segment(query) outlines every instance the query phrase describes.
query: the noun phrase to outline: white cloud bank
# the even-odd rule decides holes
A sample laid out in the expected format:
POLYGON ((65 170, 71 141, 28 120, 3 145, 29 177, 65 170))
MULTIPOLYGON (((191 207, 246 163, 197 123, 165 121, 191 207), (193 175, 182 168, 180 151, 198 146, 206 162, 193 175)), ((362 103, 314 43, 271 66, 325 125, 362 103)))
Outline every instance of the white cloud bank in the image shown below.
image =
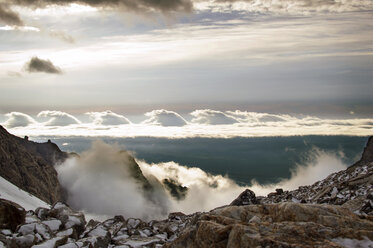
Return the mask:
POLYGON ((51 111, 48 110, 40 112, 37 116, 40 117, 50 118, 49 119, 48 121, 44 123, 44 125, 49 126, 66 126, 74 124, 79 124, 81 123, 78 119, 71 115, 67 113, 59 111, 51 111))
POLYGON ((142 123, 146 124, 154 125, 167 126, 183 126, 187 124, 186 120, 180 115, 176 112, 170 111, 163 109, 159 109, 161 110, 154 110, 150 112, 145 113, 145 116, 150 117, 142 123))
POLYGON ((86 113, 92 119, 94 124, 99 125, 116 125, 129 124, 131 123, 127 118, 122 115, 120 115, 108 110, 109 111, 99 112, 90 112, 86 113))
POLYGON ((45 122, 37 122, 30 116, 24 113, 14 112, 5 115, 8 119, 2 124, 13 133, 20 136, 38 136, 42 135, 53 136, 81 136, 98 137, 102 136, 115 137, 153 137, 176 138, 201 137, 212 137, 221 138, 244 137, 282 136, 305 135, 342 135, 365 136, 373 135, 373 118, 326 119, 313 116, 298 116, 240 111, 219 111, 207 109, 194 111, 189 114, 193 117, 190 123, 184 117, 175 112, 161 109, 144 114, 149 118, 141 123, 133 123, 124 116, 110 111, 100 112, 89 112, 92 122, 84 123, 73 116, 64 112, 56 111, 43 111, 38 114, 38 119, 47 118, 45 122))
POLYGON ((191 114, 194 118, 192 120, 193 123, 205 124, 216 125, 233 124, 238 122, 239 121, 228 114, 220 111, 219 111, 207 109, 202 109, 204 110, 196 110, 191 113, 191 114))
POLYGON ((281 187, 287 190, 294 189, 301 185, 310 184, 324 178, 331 173, 347 167, 341 162, 339 154, 326 153, 315 149, 310 155, 309 163, 302 165, 297 165, 292 173, 291 178, 282 180, 279 184, 263 186, 255 183, 252 187, 238 185, 232 180, 225 176, 209 174, 198 168, 191 168, 172 162, 153 164, 148 164, 143 161, 138 161, 140 168, 145 176, 153 186, 153 191, 144 191, 141 184, 131 175, 131 160, 126 153, 120 152, 119 148, 98 141, 94 143, 91 149, 83 153, 78 157, 67 160, 64 164, 57 166, 58 175, 62 186, 66 188, 69 194, 68 202, 75 208, 92 214, 105 215, 123 214, 125 217, 132 216, 148 219, 163 218, 170 212, 181 211, 185 213, 190 213, 198 211, 207 211, 219 206, 228 204, 232 201, 246 188, 251 188, 258 195, 265 195, 276 188, 281 187), (161 183, 165 179, 173 180, 189 189, 184 200, 175 200, 161 183))
POLYGON ((4 115, 8 118, 3 125, 9 128, 18 127, 23 127, 27 126, 31 124, 35 124, 36 122, 32 117, 26 114, 18 112, 11 112, 4 115))

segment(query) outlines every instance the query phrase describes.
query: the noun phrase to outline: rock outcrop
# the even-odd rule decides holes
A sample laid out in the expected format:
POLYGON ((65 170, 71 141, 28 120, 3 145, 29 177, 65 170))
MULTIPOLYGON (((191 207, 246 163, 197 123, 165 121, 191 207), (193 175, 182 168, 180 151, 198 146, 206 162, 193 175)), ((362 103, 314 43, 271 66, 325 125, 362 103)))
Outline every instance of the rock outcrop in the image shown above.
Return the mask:
POLYGON ((360 218, 347 209, 337 206, 313 204, 304 204, 287 202, 279 204, 267 204, 240 206, 230 206, 217 209, 202 215, 174 241, 164 246, 173 248, 184 247, 225 247, 234 248, 257 247, 340 247, 344 239, 352 240, 357 243, 362 242, 366 239, 373 240, 373 222, 365 219, 360 218))
POLYGON ((54 168, 54 164, 62 161, 67 158, 68 154, 61 151, 56 144, 51 142, 41 143, 30 141, 26 137, 23 139, 10 134, 0 125, 0 176, 4 178, 20 188, 51 204, 64 199, 64 193, 58 181, 56 170, 54 168))
POLYGON ((37 248, 48 247, 59 247, 63 248, 78 247, 91 247, 95 248, 118 247, 160 247, 166 243, 175 239, 177 235, 190 221, 190 217, 180 213, 176 213, 170 214, 168 219, 160 221, 143 222, 142 220, 133 218, 125 219, 121 216, 117 216, 102 222, 91 220, 87 223, 83 214, 72 210, 65 204, 58 202, 51 209, 43 208, 39 208, 34 211, 28 211, 25 220, 19 224, 16 230, 2 229, 0 233, 0 247, 5 244, 5 247, 24 248, 33 247, 37 248))

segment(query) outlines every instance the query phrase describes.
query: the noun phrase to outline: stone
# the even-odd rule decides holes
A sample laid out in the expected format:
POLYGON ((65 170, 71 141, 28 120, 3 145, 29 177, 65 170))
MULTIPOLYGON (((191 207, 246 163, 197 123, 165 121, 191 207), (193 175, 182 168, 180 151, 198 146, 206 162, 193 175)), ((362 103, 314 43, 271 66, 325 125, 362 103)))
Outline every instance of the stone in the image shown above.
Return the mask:
POLYGON ((239 206, 244 205, 257 204, 259 203, 257 200, 254 192, 248 189, 247 189, 241 193, 236 199, 232 201, 231 206, 239 206))
POLYGON ((0 199, 0 229, 9 229, 13 231, 13 232, 16 230, 17 226, 22 224, 25 223, 26 212, 24 208, 17 204, 13 202, 4 199, 0 199))

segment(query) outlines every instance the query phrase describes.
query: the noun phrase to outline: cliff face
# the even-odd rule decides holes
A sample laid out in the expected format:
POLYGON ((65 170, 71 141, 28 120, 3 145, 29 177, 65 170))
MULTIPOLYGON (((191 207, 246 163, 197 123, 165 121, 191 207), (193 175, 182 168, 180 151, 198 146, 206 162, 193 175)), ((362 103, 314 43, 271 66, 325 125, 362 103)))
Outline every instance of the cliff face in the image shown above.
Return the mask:
POLYGON ((44 143, 38 143, 30 141, 27 138, 23 139, 10 134, 0 125, 0 175, 7 180, 24 190, 49 203, 53 203, 64 199, 63 195, 63 191, 58 181, 57 173, 53 165, 57 162, 61 162, 69 156, 60 150, 56 144, 50 142, 44 143))

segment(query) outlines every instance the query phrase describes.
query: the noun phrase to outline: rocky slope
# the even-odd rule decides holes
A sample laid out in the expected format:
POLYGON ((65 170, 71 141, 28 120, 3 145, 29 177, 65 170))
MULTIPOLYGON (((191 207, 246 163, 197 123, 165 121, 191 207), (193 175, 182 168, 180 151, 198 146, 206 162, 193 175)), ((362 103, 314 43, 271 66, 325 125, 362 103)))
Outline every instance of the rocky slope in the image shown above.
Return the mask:
POLYGON ((71 209, 64 203, 57 203, 51 208, 39 208, 34 211, 25 211, 19 206, 8 201, 0 200, 0 247, 55 247, 173 247, 300 247, 373 247, 372 177, 373 173, 373 138, 370 138, 360 161, 345 170, 332 174, 325 179, 308 186, 304 186, 292 191, 284 191, 279 189, 265 197, 258 197, 250 190, 246 190, 235 199, 230 205, 217 208, 209 212, 186 215, 179 213, 171 213, 166 220, 145 222, 139 219, 130 218, 125 219, 120 215, 102 222, 92 220, 87 223, 84 215, 71 209))
POLYGON ((61 151, 56 144, 50 142, 44 143, 38 143, 29 141, 27 137, 23 139, 10 134, 0 125, 0 176, 1 176, 15 185, 24 190, 51 204, 64 199, 63 191, 58 181, 57 173, 53 166, 56 162, 60 162, 67 158, 67 154, 61 151))
POLYGON ((370 137, 360 160, 347 169, 330 175, 325 179, 308 186, 304 186, 292 191, 285 191, 279 189, 265 197, 256 197, 254 192, 248 189, 243 192, 228 206, 224 206, 211 211, 209 213, 195 214, 190 221, 178 235, 177 239, 167 244, 166 247, 373 247, 373 137, 370 137))

